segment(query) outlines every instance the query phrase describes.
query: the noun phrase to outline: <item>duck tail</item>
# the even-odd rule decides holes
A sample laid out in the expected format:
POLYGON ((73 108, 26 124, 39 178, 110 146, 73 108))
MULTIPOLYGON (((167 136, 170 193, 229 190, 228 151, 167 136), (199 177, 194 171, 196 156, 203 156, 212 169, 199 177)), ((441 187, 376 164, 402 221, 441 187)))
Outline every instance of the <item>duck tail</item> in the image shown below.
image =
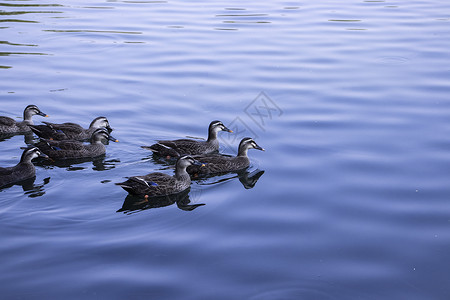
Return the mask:
POLYGON ((28 125, 33 132, 34 133, 39 136, 43 135, 42 134, 42 131, 35 125, 28 125))
POLYGON ((152 152, 157 153, 159 152, 157 148, 156 150, 153 146, 153 145, 151 146, 141 146, 141 148, 152 151, 152 152))
POLYGON ((121 182, 123 183, 115 183, 115 185, 117 185, 121 187, 126 191, 131 194, 135 193, 133 192, 133 188, 125 183, 126 182, 121 182))
POLYGON ((47 125, 28 125, 32 131, 34 133, 41 138, 49 139, 53 139, 51 135, 56 133, 54 129, 51 127, 47 125))
POLYGON ((157 143, 150 146, 140 146, 144 149, 150 150, 155 154, 159 155, 160 156, 165 156, 168 158, 175 157, 179 157, 180 155, 180 153, 175 149, 169 146, 165 145, 161 143, 157 143))
POLYGON ((150 146, 141 146, 141 148, 152 151, 152 152, 157 153, 164 153, 166 151, 170 150, 171 148, 159 143, 156 143, 150 146))

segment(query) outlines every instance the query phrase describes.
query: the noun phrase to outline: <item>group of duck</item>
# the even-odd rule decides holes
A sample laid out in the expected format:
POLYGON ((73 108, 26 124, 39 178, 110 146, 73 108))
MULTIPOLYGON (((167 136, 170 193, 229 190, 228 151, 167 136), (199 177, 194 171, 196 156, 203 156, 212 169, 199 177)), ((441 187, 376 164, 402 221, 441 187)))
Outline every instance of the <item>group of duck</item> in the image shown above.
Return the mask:
MULTIPOLYGON (((209 126, 207 140, 180 139, 174 140, 161 140, 150 146, 140 146, 169 161, 175 161, 175 172, 173 176, 164 173, 156 172, 141 176, 128 177, 126 181, 116 184, 132 195, 143 196, 146 200, 150 197, 155 197, 180 193, 188 189, 191 183, 191 177, 206 176, 234 172, 248 168, 250 164, 247 152, 250 148, 265 151, 251 138, 245 137, 240 141, 237 156, 229 156, 218 153, 219 143, 217 136, 219 131, 232 132, 220 121, 212 121, 209 126)), ((96 117, 87 129, 75 123, 64 123, 60 124, 45 122, 41 125, 34 125, 32 118, 35 115, 49 117, 35 105, 29 105, 24 109, 23 120, 19 122, 9 117, 0 116, 0 136, 33 133, 39 137, 38 141, 25 147, 18 165, 10 167, 0 168, 0 188, 35 177, 35 168, 31 160, 40 157, 53 161, 93 158, 104 155, 106 151, 105 144, 109 141, 118 142, 118 140, 111 136, 112 129, 106 117, 96 117)))

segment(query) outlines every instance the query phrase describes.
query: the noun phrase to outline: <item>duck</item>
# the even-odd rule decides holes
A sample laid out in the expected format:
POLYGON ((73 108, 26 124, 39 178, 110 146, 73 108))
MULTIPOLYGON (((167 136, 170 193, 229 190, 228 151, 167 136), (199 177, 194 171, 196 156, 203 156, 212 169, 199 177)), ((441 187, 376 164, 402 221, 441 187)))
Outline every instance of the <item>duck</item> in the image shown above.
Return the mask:
POLYGON ((249 137, 244 137, 240 142, 238 149, 238 153, 235 157, 229 156, 220 155, 208 156, 195 156, 196 159, 201 161, 206 165, 200 169, 196 166, 190 166, 187 168, 187 172, 192 175, 207 175, 238 171, 249 167, 250 163, 247 153, 249 149, 254 149, 266 151, 256 143, 253 139, 249 137))
POLYGON ((101 116, 96 118, 92 121, 87 129, 84 128, 78 124, 69 122, 59 124, 47 122, 42 122, 46 125, 30 125, 31 130, 38 136, 41 138, 52 140, 88 140, 92 135, 95 130, 99 128, 106 128, 110 134, 113 130, 110 126, 108 119, 105 117, 101 116))
POLYGON ((48 156, 43 153, 36 147, 27 147, 23 152, 20 160, 18 164, 14 166, 10 167, 0 167, 0 187, 5 187, 3 186, 10 185, 22 181, 35 177, 35 167, 32 162, 33 159, 39 157, 48 158, 48 156))
POLYGON ((23 116, 23 121, 18 122, 12 118, 4 116, 0 116, 0 134, 9 134, 26 133, 31 131, 31 128, 28 126, 34 124, 32 118, 35 115, 39 115, 45 117, 50 117, 44 113, 35 105, 29 105, 24 109, 23 116))
POLYGON ((74 140, 63 140, 61 141, 41 139, 36 145, 40 150, 54 160, 76 159, 85 158, 94 158, 105 154, 106 150, 105 145, 101 142, 105 139, 117 142, 119 141, 111 136, 105 128, 100 128, 93 131, 89 144, 74 140))
POLYGON ((208 139, 205 141, 200 141, 189 139, 165 140, 161 140, 154 144, 150 146, 140 146, 145 149, 150 150, 154 153, 168 158, 175 157, 179 157, 183 155, 195 155, 206 154, 210 153, 217 152, 219 148, 219 142, 217 138, 217 133, 220 131, 224 131, 232 133, 233 131, 229 129, 220 121, 216 120, 211 122, 208 129, 208 139))
POLYGON ((130 194, 138 196, 143 196, 146 200, 150 197, 155 197, 176 194, 182 192, 190 187, 191 181, 190 177, 186 170, 187 166, 196 165, 200 166, 203 164, 192 157, 193 156, 185 155, 177 159, 175 167, 175 174, 172 176, 164 173, 158 172, 151 173, 143 176, 137 176, 129 177, 126 181, 119 183, 114 183, 121 187, 130 194))

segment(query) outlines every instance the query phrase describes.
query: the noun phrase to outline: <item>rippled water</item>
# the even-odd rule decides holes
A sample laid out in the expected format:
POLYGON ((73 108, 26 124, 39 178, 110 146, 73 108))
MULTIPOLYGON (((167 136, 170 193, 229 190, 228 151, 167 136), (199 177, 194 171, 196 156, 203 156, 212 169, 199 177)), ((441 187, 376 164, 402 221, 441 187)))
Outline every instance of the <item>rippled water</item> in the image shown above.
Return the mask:
MULTIPOLYGON (((55 122, 75 121, 86 127, 95 116, 107 116, 120 143, 107 145, 107 155, 98 161, 67 165, 38 164, 35 182, 0 190, 1 253, 0 292, 5 299, 450 299, 449 275, 450 225, 450 154, 450 5, 444 1, 274 1, 263 3, 208 1, 5 1, 0 4, 0 94, 1 100, 0 115, 20 118, 26 104, 37 104, 55 122), (144 174, 157 170, 171 174, 173 170, 139 147, 162 138, 205 137, 208 123, 217 118, 234 129, 235 135, 221 133, 221 151, 233 154, 242 135, 252 135, 267 152, 249 150, 252 165, 247 175, 229 174, 193 183, 188 198, 137 206, 115 183, 127 176, 144 174)), ((0 141, 0 166, 14 165, 20 157, 25 136, 18 135, 0 141)), ((44 119, 36 115, 36 124, 44 119)))

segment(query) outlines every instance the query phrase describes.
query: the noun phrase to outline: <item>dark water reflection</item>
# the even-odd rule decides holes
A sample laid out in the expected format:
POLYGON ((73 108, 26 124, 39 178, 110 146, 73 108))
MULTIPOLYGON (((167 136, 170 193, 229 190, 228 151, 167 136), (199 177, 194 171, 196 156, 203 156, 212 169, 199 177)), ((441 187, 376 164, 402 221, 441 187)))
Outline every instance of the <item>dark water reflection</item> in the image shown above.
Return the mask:
POLYGON ((68 159, 62 160, 52 161, 41 159, 36 163, 36 165, 45 167, 50 168, 53 166, 61 168, 65 168, 68 171, 72 171, 83 170, 88 168, 86 162, 92 162, 92 170, 97 171, 102 171, 109 170, 115 168, 118 163, 120 163, 120 159, 106 159, 106 155, 103 155, 98 157, 92 158, 68 159), (76 166, 81 164, 84 164, 84 166, 76 166))
POLYGON ((21 186, 22 189, 25 195, 31 198, 39 197, 44 195, 45 191, 44 186, 48 184, 50 181, 50 177, 46 178, 41 182, 43 183, 36 184, 36 177, 34 177, 16 183, 4 186, 0 188, 1 190, 13 187, 14 186, 21 186))
POLYGON ((265 171, 257 169, 250 172, 248 168, 240 171, 227 173, 219 174, 213 176, 211 175, 207 175, 199 177, 194 177, 193 180, 197 181, 201 185, 212 185, 221 183, 229 181, 237 178, 241 183, 245 189, 252 189, 256 184, 265 171))
POLYGON ((130 194, 126 197, 121 209, 117 210, 117 212, 131 213, 132 212, 145 210, 155 208, 159 208, 169 206, 175 204, 180 209, 186 211, 191 211, 197 208, 197 207, 205 205, 204 203, 198 204, 191 204, 190 205, 191 201, 189 197, 190 188, 180 193, 173 195, 169 195, 157 197, 152 197, 147 200, 142 197, 135 196, 130 194))
POLYGON ((5 141, 12 138, 16 136, 23 136, 24 142, 26 144, 30 146, 34 144, 36 140, 35 141, 35 136, 31 133, 27 133, 23 134, 1 134, 0 137, 0 142, 5 141))

